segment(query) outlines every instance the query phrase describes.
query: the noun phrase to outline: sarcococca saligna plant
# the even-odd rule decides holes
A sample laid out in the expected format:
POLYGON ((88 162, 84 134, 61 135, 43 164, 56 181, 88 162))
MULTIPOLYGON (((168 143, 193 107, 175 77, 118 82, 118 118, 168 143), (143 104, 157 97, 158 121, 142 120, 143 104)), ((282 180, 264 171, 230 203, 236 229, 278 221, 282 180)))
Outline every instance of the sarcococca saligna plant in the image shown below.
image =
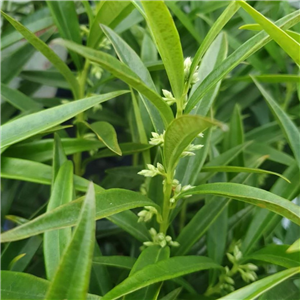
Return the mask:
POLYGON ((300 87, 299 76, 300 55, 299 13, 296 2, 274 1, 176 1, 47 1, 17 2, 7 1, 2 4, 2 74, 1 78, 2 116, 1 136, 2 212, 2 243, 1 299, 100 299, 104 300, 247 299, 295 299, 299 297, 300 247, 299 169, 300 165, 299 104, 300 87))

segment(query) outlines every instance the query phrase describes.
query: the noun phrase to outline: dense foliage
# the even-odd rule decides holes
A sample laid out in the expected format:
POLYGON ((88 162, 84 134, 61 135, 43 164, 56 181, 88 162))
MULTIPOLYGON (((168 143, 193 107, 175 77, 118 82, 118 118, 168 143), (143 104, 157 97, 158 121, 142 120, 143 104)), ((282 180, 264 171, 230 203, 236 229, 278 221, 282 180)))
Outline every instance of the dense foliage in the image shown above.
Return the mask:
POLYGON ((299 132, 300 64, 300 15, 297 2, 275 1, 165 1, 4 1, 2 5, 1 132, 2 219, 1 292, 2 299, 98 299, 107 300, 244 299, 277 300, 298 299, 300 290, 300 197, 300 136, 299 132))

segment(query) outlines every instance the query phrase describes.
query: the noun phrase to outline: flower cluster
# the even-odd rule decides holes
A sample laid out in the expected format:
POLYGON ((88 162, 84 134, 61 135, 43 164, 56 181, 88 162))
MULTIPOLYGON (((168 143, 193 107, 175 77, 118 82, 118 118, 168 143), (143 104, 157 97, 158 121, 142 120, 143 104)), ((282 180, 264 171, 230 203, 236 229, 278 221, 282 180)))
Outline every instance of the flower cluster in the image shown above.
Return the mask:
POLYGON ((162 90, 164 97, 161 98, 165 101, 166 101, 166 103, 170 106, 175 103, 176 103, 176 100, 171 92, 164 89, 162 89, 162 90))
POLYGON ((98 64, 92 63, 91 62, 92 67, 91 68, 91 75, 92 75, 97 79, 99 80, 101 78, 103 71, 103 70, 98 64))
MULTIPOLYGON (((178 180, 174 179, 172 185, 173 195, 171 199, 170 200, 170 204, 172 205, 180 198, 180 194, 194 187, 195 186, 188 185, 182 186, 179 182, 178 180)), ((192 195, 187 195, 183 198, 187 198, 191 196, 192 195)))
POLYGON ((158 212, 157 212, 156 208, 155 208, 151 206, 145 206, 143 210, 138 213, 139 218, 138 220, 139 224, 141 222, 147 222, 151 220, 153 216, 153 215, 157 215, 158 212))
POLYGON ((137 173, 140 175, 142 175, 146 177, 153 177, 157 175, 161 175, 165 176, 165 170, 162 164, 158 163, 157 162, 157 167, 151 164, 147 164, 147 168, 149 169, 145 169, 137 173))
POLYGON ((150 138, 149 144, 154 145, 159 145, 163 146, 164 142, 164 138, 165 132, 164 130, 162 134, 155 133, 157 132, 151 132, 152 138, 150 138))
POLYGON ((157 231, 153 228, 152 227, 149 231, 150 234, 153 242, 149 241, 142 243, 146 246, 160 245, 162 248, 168 245, 169 246, 178 247, 179 245, 179 243, 175 241, 172 241, 172 237, 163 233, 157 233, 157 231))
POLYGON ((190 144, 183 152, 181 155, 181 157, 192 156, 196 155, 195 154, 195 153, 191 151, 195 151, 201 149, 204 145, 199 144, 199 145, 190 144))
MULTIPOLYGON (((190 57, 187 57, 184 61, 184 71, 185 81, 189 81, 188 80, 190 76, 190 70, 192 63, 192 61, 190 57)), ((196 69, 192 75, 191 80, 191 84, 195 84, 199 79, 198 78, 198 67, 197 65, 196 69)))

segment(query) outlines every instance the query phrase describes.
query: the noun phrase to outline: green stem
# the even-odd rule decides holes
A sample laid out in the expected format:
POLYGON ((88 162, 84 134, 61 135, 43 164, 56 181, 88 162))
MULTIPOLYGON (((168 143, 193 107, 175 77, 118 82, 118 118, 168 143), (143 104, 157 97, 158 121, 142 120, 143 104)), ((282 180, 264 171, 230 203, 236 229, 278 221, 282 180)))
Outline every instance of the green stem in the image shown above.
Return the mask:
MULTIPOLYGON (((84 98, 85 94, 85 88, 86 80, 90 63, 88 59, 87 61, 86 59, 84 67, 80 75, 78 80, 79 88, 79 96, 76 100, 84 98)), ((82 175, 81 162, 82 160, 81 153, 76 153, 73 155, 73 159, 75 167, 75 174, 80 176, 82 175)), ((76 128, 76 135, 77 139, 82 137, 82 132, 80 129, 81 124, 80 122, 84 120, 84 113, 79 113, 76 117, 75 123, 77 123, 76 128)))
POLYGON ((166 234, 169 224, 170 203, 170 196, 172 191, 172 187, 173 177, 168 174, 167 175, 164 185, 164 196, 162 214, 162 222, 160 225, 160 232, 166 234))

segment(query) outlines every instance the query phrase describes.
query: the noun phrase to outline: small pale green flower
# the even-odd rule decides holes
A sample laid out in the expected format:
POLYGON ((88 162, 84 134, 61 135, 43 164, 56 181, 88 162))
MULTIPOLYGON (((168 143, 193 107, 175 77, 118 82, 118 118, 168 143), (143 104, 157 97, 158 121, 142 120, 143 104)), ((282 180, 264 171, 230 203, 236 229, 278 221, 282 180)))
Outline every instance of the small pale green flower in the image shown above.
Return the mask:
POLYGON ((203 148, 204 145, 199 144, 199 145, 190 144, 183 152, 181 155, 181 157, 192 156, 196 155, 194 154, 196 153, 192 152, 200 149, 203 148))
POLYGON ((95 78, 99 80, 101 78, 103 71, 103 70, 99 65, 92 63, 91 62, 92 66, 91 69, 91 73, 95 78))
POLYGON ((149 144, 154 145, 159 145, 163 146, 164 143, 164 139, 165 131, 161 134, 159 134, 155 132, 151 132, 152 138, 150 138, 149 144))
POLYGON ((162 247, 162 248, 166 246, 167 245, 175 247, 179 247, 179 243, 174 241, 172 241, 172 237, 168 235, 167 236, 163 233, 157 233, 157 231, 153 228, 152 227, 149 231, 150 234, 153 242, 149 241, 142 243, 146 246, 158 245, 162 247))
MULTIPOLYGON (((185 81, 187 81, 190 75, 190 70, 192 63, 192 61, 190 57, 187 57, 184 61, 184 71, 185 81)), ((199 80, 198 75, 198 66, 197 66, 194 72, 191 76, 192 76, 191 80, 191 84, 193 84, 197 82, 199 80)))
POLYGON ((161 98, 165 101, 166 101, 166 102, 169 106, 177 102, 176 101, 176 100, 171 92, 164 89, 162 91, 164 96, 166 96, 161 98))
POLYGON ((147 168, 149 169, 145 169, 137 173, 140 175, 142 175, 146 177, 153 177, 157 175, 165 175, 165 170, 162 164, 158 163, 157 162, 157 167, 151 164, 147 164, 147 168))
POLYGON ((139 212, 138 215, 139 219, 138 220, 139 224, 141 222, 148 222, 152 219, 153 215, 157 215, 157 211, 154 207, 150 206, 144 206, 145 209, 139 212))

